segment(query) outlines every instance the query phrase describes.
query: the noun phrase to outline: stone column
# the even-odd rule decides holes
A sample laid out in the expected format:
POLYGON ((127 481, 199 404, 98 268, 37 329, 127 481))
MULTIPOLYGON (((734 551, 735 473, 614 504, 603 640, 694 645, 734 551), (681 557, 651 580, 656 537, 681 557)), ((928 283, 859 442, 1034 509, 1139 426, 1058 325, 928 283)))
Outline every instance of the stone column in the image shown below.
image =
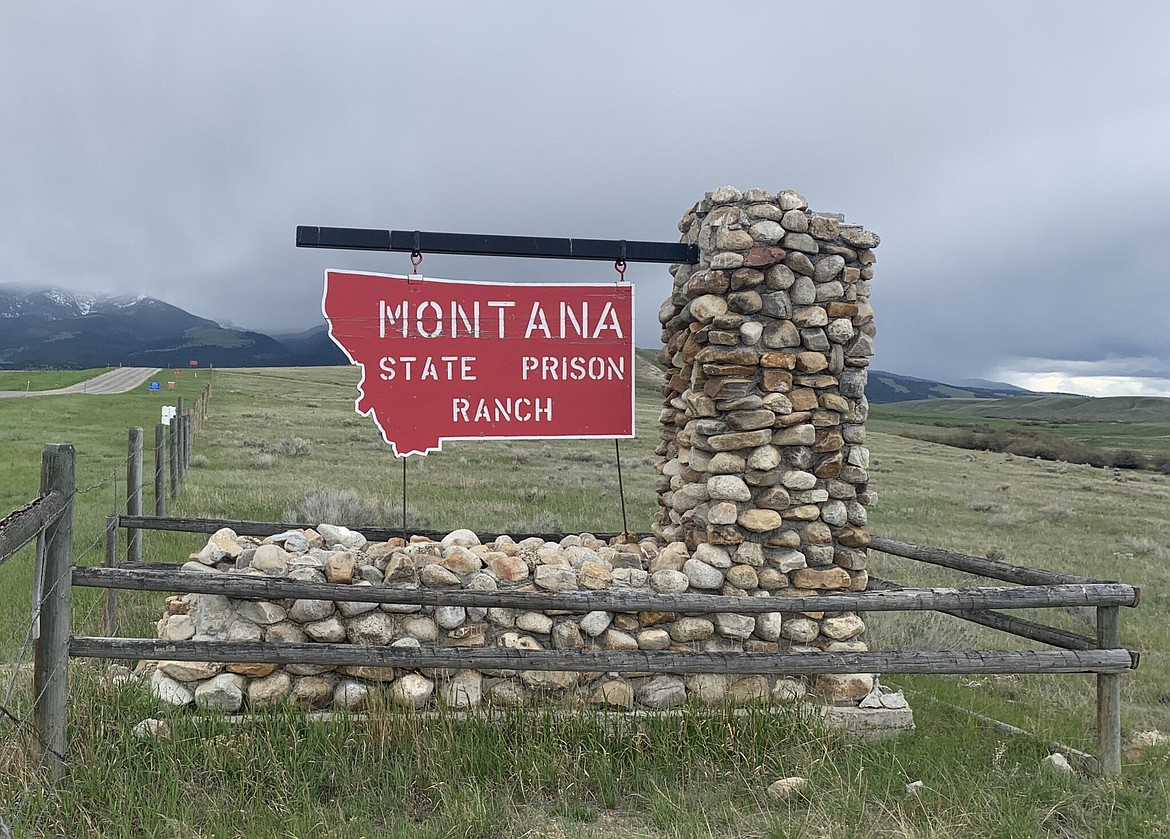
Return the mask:
MULTIPOLYGON (((866 589, 866 507, 874 498, 867 490, 869 453, 865 446, 866 372, 875 330, 869 298, 877 236, 835 214, 814 214, 798 193, 719 187, 688 211, 678 224, 684 241, 699 244, 699 264, 672 266, 673 292, 659 312, 664 346, 659 357, 670 377, 663 390, 656 535, 665 542, 682 541, 692 550, 704 543, 726 547, 735 562, 756 566, 774 594, 866 589)), ((864 625, 855 614, 788 619, 784 634, 793 648, 858 649, 864 625)))

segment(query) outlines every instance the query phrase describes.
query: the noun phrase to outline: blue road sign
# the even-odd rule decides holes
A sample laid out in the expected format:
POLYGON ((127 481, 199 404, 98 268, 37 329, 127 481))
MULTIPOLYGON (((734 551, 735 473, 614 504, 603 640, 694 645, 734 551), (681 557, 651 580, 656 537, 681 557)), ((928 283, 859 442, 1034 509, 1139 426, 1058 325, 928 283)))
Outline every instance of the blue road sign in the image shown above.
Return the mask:
POLYGON ((152 381, 149 385, 149 390, 153 392, 161 390, 161 386, 160 382, 156 381, 152 381))

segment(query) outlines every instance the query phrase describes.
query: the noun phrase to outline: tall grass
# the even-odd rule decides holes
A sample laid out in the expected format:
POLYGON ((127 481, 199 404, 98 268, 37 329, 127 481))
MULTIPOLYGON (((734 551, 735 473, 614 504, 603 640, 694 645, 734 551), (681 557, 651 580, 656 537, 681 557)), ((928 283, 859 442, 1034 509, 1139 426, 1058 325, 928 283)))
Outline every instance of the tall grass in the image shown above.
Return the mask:
POLYGON ((720 709, 658 716, 530 709, 493 715, 415 714, 386 708, 322 723, 290 711, 276 711, 241 723, 190 714, 172 715, 170 739, 138 738, 129 724, 156 711, 142 691, 130 685, 101 693, 93 668, 80 667, 77 694, 102 698, 75 714, 73 769, 58 793, 44 794, 28 808, 40 814, 40 835, 83 835, 102 838, 157 836, 374 836, 399 837, 608 836, 929 837, 1156 835, 1165 828, 1166 755, 1124 787, 1058 776, 1035 768, 1047 751, 1031 740, 988 735, 965 718, 925 705, 917 713, 928 734, 860 747, 802 715, 720 709), (771 780, 795 774, 810 778, 805 794, 776 801, 765 792, 771 780), (922 793, 909 796, 906 783, 923 780, 922 793))
MULTIPOLYGON (((169 712, 170 739, 138 739, 132 726, 160 713, 142 686, 103 687, 96 664, 74 662, 70 772, 55 792, 37 783, 23 744, 0 771, 0 816, 19 812, 23 836, 353 836, 811 837, 1170 836, 1167 752, 1130 756, 1122 784, 1041 773, 1042 743, 991 733, 932 697, 1092 750, 1092 677, 887 677, 884 682, 908 689, 919 733, 894 742, 859 746, 796 716, 720 711, 667 716, 543 713, 531 708, 463 721, 453 715, 419 716, 384 709, 323 724, 288 710, 243 723, 169 712), (810 778, 806 793, 775 801, 764 792, 771 781, 792 774, 810 778), (923 792, 908 796, 906 783, 923 780, 923 792)), ((1123 643, 1143 651, 1143 667, 1123 680, 1124 724, 1128 731, 1170 727, 1167 608, 1170 488, 1148 472, 1121 483, 1104 470, 956 449, 886 434, 880 420, 871 422, 872 487, 880 496, 869 529, 888 537, 1143 585, 1143 604, 1122 614, 1123 643)), ((207 463, 190 472, 174 514, 231 518, 327 520, 341 509, 304 507, 309 499, 334 500, 357 516, 382 514, 392 527, 401 520, 402 465, 391 458, 371 422, 353 415, 355 370, 329 369, 217 371, 211 415, 194 447, 207 463)), ((456 443, 407 465, 408 508, 435 529, 619 530, 620 516, 612 444, 602 440, 456 443)), ((61 397, 0 403, 0 508, 13 509, 36 494, 38 453, 45 442, 74 442, 79 452, 78 549, 94 543, 105 515, 125 501, 119 481, 127 425, 152 425, 161 400, 143 392, 117 397, 61 397)), ((871 648, 987 648, 1020 646, 1015 640, 945 615, 869 615, 871 648)), ((637 439, 621 443, 630 527, 646 532, 656 508, 653 486, 659 398, 647 380, 638 388, 637 439)), ((29 609, 31 551, 0 567, 0 657, 9 675, 29 609)), ((870 569, 880 577, 925 585, 970 585, 974 578, 873 553, 870 569)), ((121 594, 122 634, 149 637, 162 610, 162 594, 121 594)), ((203 542, 196 535, 147 532, 145 559, 178 563, 203 542)), ((96 593, 77 589, 78 632, 99 632, 96 593)), ((1084 632, 1083 614, 1045 612, 1028 616, 1084 632)), ((27 708, 27 680, 21 679, 13 710, 27 708)))

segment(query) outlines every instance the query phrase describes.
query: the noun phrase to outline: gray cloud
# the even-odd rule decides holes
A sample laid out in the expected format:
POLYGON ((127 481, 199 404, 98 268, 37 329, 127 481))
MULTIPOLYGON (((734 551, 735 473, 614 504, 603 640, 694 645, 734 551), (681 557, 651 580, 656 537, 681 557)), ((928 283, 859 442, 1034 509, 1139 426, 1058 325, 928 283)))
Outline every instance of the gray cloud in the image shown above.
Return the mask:
MULTIPOLYGON (((1163 45, 1170 8, 1154 1, 1107 8, 1090 3, 890 4, 841 3, 810 8, 771 3, 409 4, 80 4, 16 2, 0 12, 0 280, 53 283, 82 289, 150 293, 200 314, 258 328, 300 329, 319 321, 320 272, 327 266, 402 273, 406 256, 296 250, 292 243, 297 223, 637 239, 675 239, 675 220, 704 192, 721 184, 799 189, 817 209, 841 211, 882 235, 873 302, 879 316, 878 367, 944 378, 1094 362, 1096 375, 1167 377, 1170 294, 1162 251, 1170 221, 1170 63, 1163 45)), ((614 273, 605 265, 429 256, 423 266, 431 275, 505 280, 608 280, 614 273)), ((639 344, 655 345, 657 305, 670 287, 664 266, 631 266, 639 302, 639 344)))

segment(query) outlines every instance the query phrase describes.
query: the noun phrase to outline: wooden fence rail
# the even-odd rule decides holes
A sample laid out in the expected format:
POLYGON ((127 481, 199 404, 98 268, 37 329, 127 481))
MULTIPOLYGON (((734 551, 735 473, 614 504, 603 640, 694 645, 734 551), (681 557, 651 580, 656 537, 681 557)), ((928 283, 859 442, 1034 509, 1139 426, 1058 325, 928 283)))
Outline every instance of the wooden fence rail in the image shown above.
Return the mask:
POLYGON ((286 664, 351 665, 409 668, 451 668, 640 673, 659 672, 794 675, 866 673, 923 674, 1091 673, 1120 674, 1133 668, 1131 653, 1124 649, 1020 651, 926 651, 782 653, 706 653, 627 651, 516 650, 501 648, 413 648, 346 644, 207 641, 171 641, 80 636, 70 639, 69 653, 76 657, 286 664))
POLYGON ((78 567, 73 570, 73 585, 140 590, 216 594, 240 598, 352 601, 403 605, 511 608, 581 612, 600 610, 628 612, 663 611, 694 614, 729 612, 749 614, 849 611, 885 611, 964 610, 1077 606, 1135 606, 1139 599, 1135 587, 1117 583, 1004 588, 916 589, 753 598, 694 594, 645 594, 616 590, 550 593, 506 591, 398 589, 385 586, 356 587, 351 585, 307 582, 283 578, 183 571, 78 567))
POLYGON ((870 548, 881 552, 932 564, 971 574, 1023 585, 1074 584, 1100 582, 1090 578, 1015 565, 995 560, 930 547, 926 547, 875 536, 871 538, 870 548))
POLYGON ((0 565, 57 519, 68 507, 70 499, 60 490, 51 490, 13 512, 0 521, 0 565))
MULTIPOLYGON (((159 516, 123 516, 120 522, 121 527, 210 534, 222 528, 230 528, 239 535, 256 536, 267 536, 290 529, 303 529, 316 528, 319 523, 292 522, 272 522, 215 518, 190 518, 159 516)), ((361 533, 371 541, 385 541, 402 536, 402 527, 392 528, 372 526, 355 526, 350 529, 361 533)), ((438 540, 447 535, 446 531, 412 530, 410 534, 438 540)), ((548 541, 559 541, 569 534, 559 533, 524 534, 548 541)), ((596 538, 603 540, 613 539, 623 535, 615 531, 593 532, 596 538)), ((476 533, 481 542, 489 542, 501 535, 512 535, 492 532, 476 533)))
MULTIPOLYGON (((1097 647, 1096 639, 1090 636, 1071 632, 1022 618, 990 610, 971 610, 937 609, 937 611, 971 622, 1027 639, 1066 649, 1080 650, 1093 649, 1097 647)), ((883 591, 893 591, 904 590, 905 586, 877 578, 871 574, 868 579, 868 590, 883 591)))

